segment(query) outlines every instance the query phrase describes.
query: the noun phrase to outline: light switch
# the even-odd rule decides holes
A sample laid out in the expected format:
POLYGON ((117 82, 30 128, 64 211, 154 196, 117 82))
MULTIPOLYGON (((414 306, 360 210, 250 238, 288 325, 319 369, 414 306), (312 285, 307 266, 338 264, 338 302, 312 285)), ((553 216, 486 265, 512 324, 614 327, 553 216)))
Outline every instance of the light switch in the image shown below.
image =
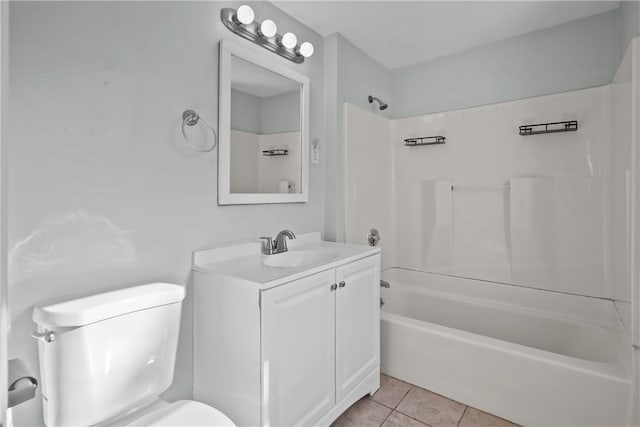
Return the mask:
POLYGON ((320 162, 319 140, 320 139, 315 139, 312 141, 311 148, 311 164, 319 164, 320 162))

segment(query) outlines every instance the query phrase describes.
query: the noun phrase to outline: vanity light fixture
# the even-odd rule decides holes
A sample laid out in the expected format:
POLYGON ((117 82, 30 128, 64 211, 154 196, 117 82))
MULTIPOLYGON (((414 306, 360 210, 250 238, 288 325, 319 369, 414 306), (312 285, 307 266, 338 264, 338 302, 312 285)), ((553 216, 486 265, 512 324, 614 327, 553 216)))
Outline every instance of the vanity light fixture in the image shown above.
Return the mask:
POLYGON ((273 37, 276 33, 277 35, 277 26, 274 21, 267 19, 261 23, 259 31, 259 34, 264 37, 273 37))
POLYGON ((304 42, 298 45, 298 40, 295 34, 288 32, 281 36, 277 33, 277 25, 273 20, 265 19, 262 23, 255 21, 255 15, 253 9, 247 5, 241 5, 237 10, 230 8, 223 8, 221 11, 221 20, 226 27, 234 33, 257 44, 262 47, 275 53, 296 63, 303 63, 305 59, 313 55, 314 49, 313 45, 309 42, 304 42))
POLYGON ((306 58, 307 58, 313 55, 314 49, 313 45, 309 42, 303 42, 300 46, 298 50, 299 54, 300 54, 306 58))
POLYGON ((253 10, 250 6, 246 5, 241 5, 232 19, 238 24, 250 25, 255 19, 255 15, 253 10))
POLYGON ((294 33, 288 32, 284 34, 280 40, 280 44, 284 47, 289 49, 293 49, 296 47, 297 43, 297 38, 294 33))

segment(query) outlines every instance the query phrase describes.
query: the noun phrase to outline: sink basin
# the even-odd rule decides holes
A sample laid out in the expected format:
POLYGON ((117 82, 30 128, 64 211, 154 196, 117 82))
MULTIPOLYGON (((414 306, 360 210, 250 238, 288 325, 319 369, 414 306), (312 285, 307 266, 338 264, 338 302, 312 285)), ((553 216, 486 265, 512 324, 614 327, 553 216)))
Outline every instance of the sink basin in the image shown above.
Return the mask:
POLYGON ((272 267, 296 267, 314 264, 320 264, 334 259, 337 255, 330 251, 316 250, 300 250, 296 251, 290 251, 274 255, 267 255, 263 257, 263 264, 272 267))

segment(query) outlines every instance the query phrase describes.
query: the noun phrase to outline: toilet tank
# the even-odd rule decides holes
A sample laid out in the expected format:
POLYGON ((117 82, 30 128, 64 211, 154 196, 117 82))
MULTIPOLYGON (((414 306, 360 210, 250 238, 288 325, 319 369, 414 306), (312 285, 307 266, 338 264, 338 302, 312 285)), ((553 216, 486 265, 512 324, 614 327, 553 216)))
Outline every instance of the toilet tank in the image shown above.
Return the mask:
POLYGON ((44 419, 46 426, 90 426, 130 411, 155 399, 172 384, 179 333, 181 303, 185 295, 184 286, 165 283, 153 283, 95 295, 34 309, 33 316, 40 333, 51 331, 56 338, 50 342, 38 340, 44 419))

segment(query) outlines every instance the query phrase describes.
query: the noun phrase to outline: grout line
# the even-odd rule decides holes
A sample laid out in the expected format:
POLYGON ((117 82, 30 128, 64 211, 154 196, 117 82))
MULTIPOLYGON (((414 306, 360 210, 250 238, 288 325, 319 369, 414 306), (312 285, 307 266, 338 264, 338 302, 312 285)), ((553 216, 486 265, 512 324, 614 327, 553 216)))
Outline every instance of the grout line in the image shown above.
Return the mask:
POLYGON ((394 412, 398 412, 400 414, 427 426, 428 427, 432 427, 432 426, 423 421, 416 418, 412 416, 406 414, 400 411, 394 410, 394 412))
POLYGON ((369 397, 372 401, 382 406, 383 406, 388 409, 393 409, 391 410, 395 409, 391 407, 375 400, 370 397, 369 397))
POLYGON ((427 427, 431 427, 430 425, 425 422, 420 420, 397 409, 397 408, 400 404, 404 400, 411 390, 418 387, 410 383, 403 381, 404 382, 410 386, 406 393, 405 393, 400 401, 396 406, 397 407, 393 410, 407 417, 427 426, 427 427))
POLYGON ((380 405, 385 407, 386 408, 391 409, 393 410, 394 408, 390 406, 385 404, 385 403, 380 402, 374 399, 373 396, 368 396, 369 399, 374 402, 380 405))
POLYGON ((399 401, 393 407, 385 404, 385 403, 380 402, 373 398, 373 396, 369 396, 369 399, 387 408, 394 410, 397 408, 402 401, 407 395, 411 389, 415 387, 411 384, 393 377, 391 377, 408 385, 410 385, 409 386, 408 390, 404 393, 399 401))
POLYGON ((407 391, 406 391, 402 397, 398 402, 393 409, 395 410, 409 393, 414 386, 412 385, 410 385, 410 386, 407 391))
POLYGON ((394 412, 393 408, 391 411, 380 424, 379 427, 381 427, 393 413, 394 412))
POLYGON ((488 412, 483 411, 447 397, 429 390, 410 383, 399 379, 395 377, 389 376, 410 386, 398 403, 393 408, 375 400, 370 396, 366 397, 376 403, 377 403, 386 408, 392 410, 390 414, 383 420, 379 427, 395 412, 414 420, 429 427, 433 427, 432 426, 419 419, 405 413, 397 409, 400 404, 407 396, 412 389, 418 389, 426 391, 450 401, 464 406, 464 409, 459 420, 456 423, 456 427, 459 427, 460 423, 464 417, 468 409, 472 408, 491 416, 495 417, 513 424, 517 426, 522 427, 516 423, 488 412))
POLYGON ((456 425, 457 426, 459 427, 460 423, 464 417, 465 413, 466 415, 467 409, 470 407, 467 405, 465 405, 465 408, 461 416, 456 425))
POLYGON ((370 398, 371 397, 369 397, 372 401, 382 406, 383 406, 388 409, 394 410, 395 408, 389 406, 370 398))

